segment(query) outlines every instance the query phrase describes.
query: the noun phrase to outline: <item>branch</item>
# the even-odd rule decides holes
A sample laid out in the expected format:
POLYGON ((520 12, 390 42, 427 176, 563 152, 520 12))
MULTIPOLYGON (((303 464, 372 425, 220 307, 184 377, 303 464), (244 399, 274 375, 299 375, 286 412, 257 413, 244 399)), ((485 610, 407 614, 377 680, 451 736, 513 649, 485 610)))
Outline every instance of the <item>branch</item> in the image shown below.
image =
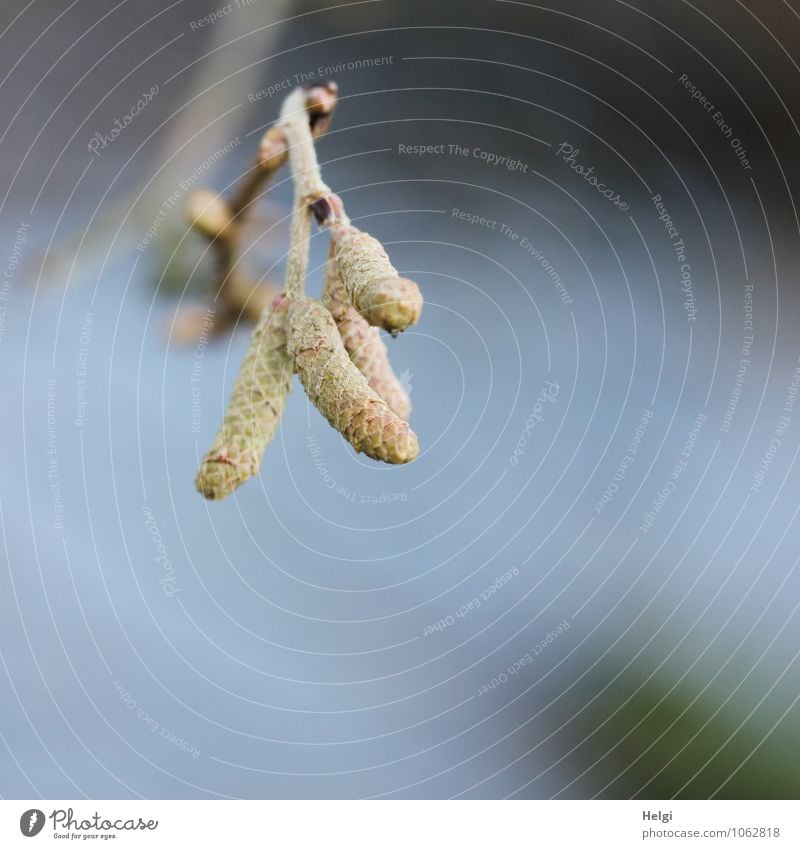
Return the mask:
MULTIPOLYGON (((234 385, 232 396, 220 431, 197 476, 197 488, 209 499, 223 498, 258 471, 266 445, 274 436, 288 396, 292 368, 297 371, 309 399, 355 449, 376 460, 397 464, 413 461, 419 454, 418 439, 405 420, 410 411, 410 401, 390 367, 385 347, 374 324, 397 333, 418 320, 423 300, 415 283, 399 277, 378 240, 351 226, 340 200, 322 180, 313 140, 315 108, 326 122, 335 101, 335 86, 294 90, 283 104, 279 119, 265 134, 259 147, 259 163, 272 172, 289 159, 295 188, 284 294, 276 297, 271 308, 263 311, 234 385), (325 271, 324 303, 305 297, 312 213, 331 233, 331 247, 325 271)), ((242 215, 252 202, 254 181, 250 180, 236 197, 237 213, 224 200, 210 192, 195 193, 187 209, 194 227, 216 245, 222 267, 230 271, 235 259, 236 234, 242 215)))
POLYGON ((276 293, 272 287, 261 285, 244 273, 238 263, 242 233, 255 202, 261 195, 266 185, 283 164, 289 160, 291 142, 286 133, 296 136, 301 126, 307 135, 313 152, 313 140, 327 131, 337 98, 337 86, 331 82, 324 85, 294 91, 292 114, 284 114, 285 106, 278 121, 266 131, 260 143, 257 161, 238 184, 229 201, 207 189, 196 190, 189 195, 185 207, 185 214, 191 225, 210 242, 216 265, 213 297, 222 307, 214 322, 214 329, 217 333, 242 317, 255 323, 276 293))

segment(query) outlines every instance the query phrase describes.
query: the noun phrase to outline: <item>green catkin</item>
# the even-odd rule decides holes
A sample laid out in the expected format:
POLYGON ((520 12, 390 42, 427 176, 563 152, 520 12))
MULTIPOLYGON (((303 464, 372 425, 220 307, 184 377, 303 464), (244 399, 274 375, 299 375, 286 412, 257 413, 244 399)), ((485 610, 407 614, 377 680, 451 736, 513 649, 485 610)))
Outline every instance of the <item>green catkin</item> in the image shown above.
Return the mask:
POLYGON ((400 276, 390 261, 381 243, 375 238, 351 225, 332 227, 332 236, 338 269, 349 300, 371 325, 381 327, 396 334, 418 321, 423 305, 423 298, 416 283, 400 276))
POLYGON ((238 374, 221 428, 211 448, 205 457, 196 479, 197 489, 208 499, 222 499, 251 477, 258 473, 265 448, 274 436, 280 421, 291 385, 292 365, 286 353, 286 329, 288 300, 278 295, 271 307, 264 311, 252 335, 250 346, 238 374))
POLYGON ((335 261, 329 257, 324 273, 323 301, 336 323, 345 349, 353 362, 371 386, 400 418, 408 420, 411 412, 411 403, 407 393, 391 367, 386 346, 381 338, 378 328, 370 326, 357 310, 350 304, 338 273, 335 261))
POLYGON ((338 430, 356 450, 374 459, 395 464, 410 462, 417 457, 419 449, 416 436, 410 428, 369 385, 366 379, 349 358, 332 315, 324 305, 316 300, 306 298, 292 303, 289 309, 287 351, 310 399, 334 428, 338 430))

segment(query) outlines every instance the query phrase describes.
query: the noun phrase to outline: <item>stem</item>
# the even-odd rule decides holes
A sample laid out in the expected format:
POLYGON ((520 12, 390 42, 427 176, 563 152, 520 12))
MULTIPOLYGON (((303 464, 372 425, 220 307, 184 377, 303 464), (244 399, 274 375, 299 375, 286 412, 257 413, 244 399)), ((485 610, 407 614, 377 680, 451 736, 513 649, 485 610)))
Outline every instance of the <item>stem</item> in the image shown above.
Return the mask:
POLYGON ((274 167, 265 167, 257 160, 236 186, 230 201, 230 206, 233 217, 238 220, 260 194, 263 187, 268 183, 280 166, 274 167))
POLYGON ((289 249, 287 263, 285 293, 289 299, 296 300, 304 297, 311 229, 311 215, 317 202, 329 196, 331 192, 322 180, 306 109, 306 92, 298 87, 287 97, 282 106, 279 123, 288 146, 288 153, 295 190, 289 249))
MULTIPOLYGON (((274 292, 267 291, 264 297, 251 298, 254 288, 245 278, 237 265, 241 235, 249 213, 269 181, 285 162, 291 158, 293 171, 298 167, 305 168, 303 157, 307 159, 309 148, 312 156, 311 168, 320 173, 312 142, 326 131, 336 104, 337 87, 333 82, 307 89, 296 89, 285 102, 278 121, 266 131, 261 141, 258 159, 236 186, 227 206, 231 224, 215 236, 208 235, 215 258, 216 273, 212 290, 215 299, 222 303, 224 315, 217 326, 221 328, 234 322, 243 310, 256 320, 264 304, 269 302, 274 292), (302 158, 298 166, 294 164, 298 156, 302 158)), ((292 228, 292 238, 287 267, 287 291, 301 291, 307 270, 307 259, 302 256, 307 249, 311 225, 296 214, 298 202, 296 196, 292 228)))
POLYGON ((298 192, 296 191, 290 233, 290 243, 287 259, 285 290, 287 297, 293 300, 303 298, 305 291, 305 280, 307 272, 309 259, 309 247, 311 231, 311 206, 304 204, 298 192))
POLYGON ((306 111, 306 92, 298 87, 287 97, 282 106, 279 122, 288 145, 290 165, 298 194, 307 202, 312 202, 321 197, 326 197, 332 193, 329 187, 323 182, 306 111))

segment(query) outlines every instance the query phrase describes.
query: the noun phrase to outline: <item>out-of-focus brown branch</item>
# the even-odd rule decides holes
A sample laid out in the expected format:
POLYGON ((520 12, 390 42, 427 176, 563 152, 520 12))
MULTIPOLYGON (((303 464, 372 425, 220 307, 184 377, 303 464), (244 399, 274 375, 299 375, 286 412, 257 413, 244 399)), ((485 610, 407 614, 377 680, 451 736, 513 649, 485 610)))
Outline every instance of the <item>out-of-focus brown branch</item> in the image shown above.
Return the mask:
MULTIPOLYGON (((288 161, 290 142, 287 137, 293 122, 295 127, 297 114, 284 114, 266 131, 260 142, 256 161, 236 185, 228 200, 207 189, 196 190, 188 196, 184 210, 190 225, 207 240, 214 259, 215 269, 210 295, 212 303, 208 308, 187 307, 176 318, 173 334, 179 341, 195 340, 201 332, 219 334, 238 322, 257 323, 264 309, 269 307, 278 290, 270 282, 262 282, 249 275, 240 260, 242 235, 251 213, 271 178, 288 161)), ((335 82, 303 89, 303 100, 311 137, 316 139, 327 130, 337 101, 337 87, 335 82)))

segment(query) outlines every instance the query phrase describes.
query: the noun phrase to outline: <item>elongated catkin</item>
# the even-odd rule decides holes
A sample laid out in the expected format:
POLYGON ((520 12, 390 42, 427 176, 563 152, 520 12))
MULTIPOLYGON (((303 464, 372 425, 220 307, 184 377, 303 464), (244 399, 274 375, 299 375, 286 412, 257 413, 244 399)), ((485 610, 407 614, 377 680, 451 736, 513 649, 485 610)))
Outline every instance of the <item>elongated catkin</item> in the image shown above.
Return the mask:
POLYGON ((415 459, 419 450, 416 436, 410 428, 369 385, 365 377, 350 360, 331 314, 321 302, 306 298, 292 303, 289 310, 287 351, 292 358, 301 381, 310 399, 325 417, 357 450, 374 459, 396 464, 409 462, 415 459))
POLYGON ((387 347, 381 338, 378 328, 370 326, 357 310, 350 304, 340 278, 335 260, 329 258, 324 270, 323 302, 334 318, 345 348, 351 360, 366 378, 369 384, 387 403, 392 410, 403 419, 408 420, 411 412, 411 403, 407 393, 395 374, 389 361, 387 347))
POLYGON ((332 227, 331 236, 334 244, 336 261, 343 285, 350 301, 371 325, 378 326, 394 333, 401 332, 419 320, 423 304, 423 299, 417 284, 410 280, 399 276, 380 242, 368 234, 351 225, 332 227))
POLYGON ((286 329, 288 302, 283 296, 278 296, 263 314, 252 334, 250 346, 240 368, 221 428, 211 448, 205 457, 196 479, 196 488, 208 499, 221 499, 232 493, 239 486, 258 472, 266 446, 274 436, 282 415, 291 384, 292 364, 286 352, 286 329))

